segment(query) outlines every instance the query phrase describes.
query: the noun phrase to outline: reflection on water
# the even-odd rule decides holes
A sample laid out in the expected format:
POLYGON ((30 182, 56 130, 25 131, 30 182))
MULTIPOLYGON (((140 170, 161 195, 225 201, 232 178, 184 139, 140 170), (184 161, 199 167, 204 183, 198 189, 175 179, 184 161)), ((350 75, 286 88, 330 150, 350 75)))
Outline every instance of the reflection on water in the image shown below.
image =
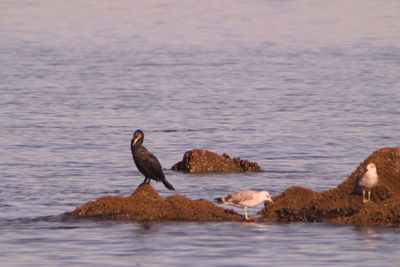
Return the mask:
POLYGON ((398 229, 392 228, 387 228, 389 229, 376 227, 360 226, 358 226, 353 229, 359 233, 359 240, 361 240, 364 244, 366 249, 381 249, 390 248, 391 246, 390 242, 389 241, 386 245, 385 242, 385 234, 389 234, 392 232, 396 233, 398 229))
MULTIPOLYGON (((156 154, 164 167, 168 168, 181 159, 184 152, 194 148, 202 148, 258 162, 268 172, 255 174, 189 175, 167 171, 166 175, 179 193, 194 199, 212 199, 220 195, 245 189, 269 190, 274 197, 290 186, 297 185, 320 191, 326 190, 342 182, 370 153, 381 147, 398 145, 400 64, 400 1, 328 1, 308 0, 286 1, 126 1, 66 2, 46 0, 35 2, 21 0, 0 2, 0 151, 0 258, 4 266, 72 266, 190 265, 297 265, 396 266, 399 262, 399 233, 397 228, 366 228, 312 224, 153 222, 140 223, 91 220, 73 220, 55 216, 103 195, 129 195, 143 179, 134 166, 129 146, 133 131, 141 127, 146 133, 145 145, 156 154)), ((162 186, 154 184, 162 197, 170 195, 162 186)), ((253 208, 248 214, 255 217, 259 208, 253 208)))

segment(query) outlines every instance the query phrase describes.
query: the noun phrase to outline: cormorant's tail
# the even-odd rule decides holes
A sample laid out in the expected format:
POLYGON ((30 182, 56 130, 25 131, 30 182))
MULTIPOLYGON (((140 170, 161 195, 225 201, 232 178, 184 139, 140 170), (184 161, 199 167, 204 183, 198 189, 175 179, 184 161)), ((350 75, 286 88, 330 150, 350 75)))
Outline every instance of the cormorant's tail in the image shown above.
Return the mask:
POLYGON ((175 190, 175 188, 165 179, 163 179, 161 180, 165 187, 170 190, 175 190))

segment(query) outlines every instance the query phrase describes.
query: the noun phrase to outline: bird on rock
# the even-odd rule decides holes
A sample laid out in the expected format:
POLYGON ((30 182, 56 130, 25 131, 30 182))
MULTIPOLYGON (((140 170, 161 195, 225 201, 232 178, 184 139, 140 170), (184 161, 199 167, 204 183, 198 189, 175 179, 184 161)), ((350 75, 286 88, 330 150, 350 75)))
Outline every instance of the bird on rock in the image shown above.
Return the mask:
POLYGON ((249 220, 247 213, 247 209, 248 207, 252 207, 257 205, 264 201, 266 201, 273 202, 271 197, 269 193, 266 191, 260 191, 246 190, 244 191, 239 192, 232 194, 226 195, 221 198, 215 198, 214 201, 219 204, 226 204, 237 207, 242 208, 244 208, 245 216, 246 220, 249 220))
POLYGON ((369 163, 366 167, 364 171, 359 175, 357 179, 356 186, 358 186, 362 190, 363 200, 362 202, 365 203, 372 202, 371 199, 371 190, 378 185, 378 177, 376 165, 373 163, 369 163), (368 197, 366 200, 366 192, 368 192, 368 197))
POLYGON ((157 158, 142 145, 144 138, 144 133, 140 130, 136 130, 131 141, 131 148, 133 159, 138 169, 145 177, 143 184, 148 183, 149 185, 150 180, 154 180, 158 182, 162 182, 167 189, 171 190, 175 190, 173 186, 167 181, 165 177, 160 163, 157 158))

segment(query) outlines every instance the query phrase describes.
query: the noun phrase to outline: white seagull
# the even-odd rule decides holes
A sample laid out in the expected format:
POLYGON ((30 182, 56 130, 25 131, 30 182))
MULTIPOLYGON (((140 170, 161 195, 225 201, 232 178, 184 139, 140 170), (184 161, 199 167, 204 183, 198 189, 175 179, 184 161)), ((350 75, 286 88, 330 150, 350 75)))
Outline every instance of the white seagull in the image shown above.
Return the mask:
POLYGON ((366 203, 371 202, 371 189, 372 189, 377 186, 378 182, 378 176, 376 166, 374 163, 369 163, 366 167, 364 171, 358 176, 357 181, 357 185, 361 188, 363 196, 363 203, 366 203), (368 191, 368 199, 365 198, 365 192, 368 191))
POLYGON ((260 191, 247 190, 239 192, 232 194, 226 195, 221 198, 216 198, 214 199, 216 203, 221 204, 226 204, 241 208, 244 208, 246 221, 247 220, 249 220, 247 213, 247 209, 248 207, 252 207, 257 205, 264 201, 266 201, 273 202, 271 197, 269 193, 266 191, 260 191))

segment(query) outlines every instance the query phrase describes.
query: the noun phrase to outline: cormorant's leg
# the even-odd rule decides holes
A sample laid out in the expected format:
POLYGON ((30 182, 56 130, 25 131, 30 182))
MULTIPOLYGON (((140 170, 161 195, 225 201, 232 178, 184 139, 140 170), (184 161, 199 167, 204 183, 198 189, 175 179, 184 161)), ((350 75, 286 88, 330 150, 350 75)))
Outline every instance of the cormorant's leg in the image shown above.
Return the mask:
POLYGON ((142 186, 142 185, 147 184, 149 183, 150 179, 148 180, 148 177, 145 177, 144 181, 139 186, 142 186), (147 180, 148 180, 148 181, 147 180))

